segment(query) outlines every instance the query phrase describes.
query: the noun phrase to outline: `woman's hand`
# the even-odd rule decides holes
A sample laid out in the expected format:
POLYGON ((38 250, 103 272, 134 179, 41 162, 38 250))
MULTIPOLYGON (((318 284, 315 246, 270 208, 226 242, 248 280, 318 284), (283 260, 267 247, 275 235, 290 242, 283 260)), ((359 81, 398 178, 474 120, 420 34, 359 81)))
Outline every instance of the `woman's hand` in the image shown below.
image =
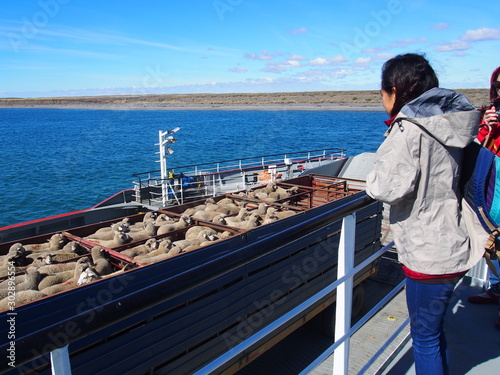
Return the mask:
POLYGON ((493 126, 497 124, 498 122, 498 114, 496 113, 496 109, 497 108, 493 107, 487 110, 486 109, 483 119, 484 123, 487 125, 493 126))

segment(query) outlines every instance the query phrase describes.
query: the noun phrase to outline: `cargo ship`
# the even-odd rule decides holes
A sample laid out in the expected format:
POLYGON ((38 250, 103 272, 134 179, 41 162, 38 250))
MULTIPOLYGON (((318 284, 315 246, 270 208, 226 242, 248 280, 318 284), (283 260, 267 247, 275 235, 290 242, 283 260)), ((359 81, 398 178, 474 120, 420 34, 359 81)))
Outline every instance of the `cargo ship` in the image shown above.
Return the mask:
MULTIPOLYGON (((69 366, 63 373, 84 374, 188 374, 196 372, 336 280, 342 217, 356 212, 356 231, 355 264, 360 264, 380 249, 382 206, 364 193, 364 176, 371 165, 372 153, 346 157, 343 149, 319 150, 236 160, 170 169, 166 168, 167 142, 172 132, 159 132, 162 170, 135 174, 133 186, 88 209, 0 228, 0 252, 3 262, 1 279, 5 291, 0 319, 16 323, 1 326, 1 336, 10 340, 1 342, 1 351, 16 354, 0 366, 1 374, 53 373, 58 351, 63 349, 69 366), (44 280, 55 280, 59 267, 73 273, 65 282, 41 285, 44 280), (19 290, 33 279, 37 279, 34 289, 19 290), (193 233, 203 233, 203 240, 191 241, 193 233)), ((316 315, 325 313, 336 299, 332 291, 295 320, 225 364, 217 373, 233 374, 316 315)), ((354 277, 353 314, 363 304, 361 282, 377 271, 375 260, 354 277)), ((331 331, 331 321, 324 328, 331 331)))

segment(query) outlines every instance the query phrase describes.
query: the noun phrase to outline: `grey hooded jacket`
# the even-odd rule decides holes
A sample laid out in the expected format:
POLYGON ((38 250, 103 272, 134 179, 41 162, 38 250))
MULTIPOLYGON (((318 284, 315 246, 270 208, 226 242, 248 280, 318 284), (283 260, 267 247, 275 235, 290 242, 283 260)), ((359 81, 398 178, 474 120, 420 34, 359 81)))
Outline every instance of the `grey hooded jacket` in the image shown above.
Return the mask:
POLYGON ((473 226, 472 218, 465 218, 461 209, 461 200, 459 189, 460 168, 462 162, 463 148, 473 140, 477 134, 479 121, 479 113, 466 97, 452 90, 433 88, 404 106, 385 134, 386 138, 376 153, 374 168, 367 178, 367 194, 374 198, 390 205, 390 223, 398 253, 400 262, 413 271, 431 275, 451 274, 467 270, 477 263, 484 252, 484 248, 478 249, 473 247, 469 234, 473 226))

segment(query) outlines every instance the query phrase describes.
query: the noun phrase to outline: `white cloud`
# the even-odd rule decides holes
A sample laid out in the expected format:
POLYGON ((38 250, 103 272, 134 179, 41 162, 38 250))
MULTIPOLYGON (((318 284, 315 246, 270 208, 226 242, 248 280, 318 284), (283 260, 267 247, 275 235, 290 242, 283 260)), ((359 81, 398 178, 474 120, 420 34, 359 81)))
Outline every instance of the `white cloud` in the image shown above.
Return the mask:
POLYGON ((450 41, 452 42, 447 42, 440 45, 434 48, 435 51, 440 52, 446 52, 457 51, 466 50, 470 48, 470 44, 464 41, 450 41))
POLYGON ((449 24, 442 22, 443 23, 439 23, 431 27, 431 29, 442 30, 448 29, 450 27, 449 24))
POLYGON ((347 60, 344 55, 339 54, 341 55, 337 55, 332 58, 326 58, 318 57, 309 61, 309 64, 313 66, 326 66, 331 65, 340 64, 347 61, 347 60))
POLYGON ((290 33, 294 35, 303 34, 307 32, 307 29, 304 27, 302 27, 298 29, 293 29, 289 31, 290 33))
POLYGON ((267 72, 277 73, 281 73, 290 68, 296 68, 302 66, 302 65, 299 61, 293 60, 286 60, 288 61, 276 62, 269 62, 265 65, 267 66, 262 69, 262 71, 267 72))
POLYGON ((463 35, 459 38, 465 41, 477 41, 496 40, 500 40, 500 29, 482 28, 474 30, 469 30, 463 35))
POLYGON ((371 57, 366 57, 368 58, 357 58, 354 62, 355 65, 366 65, 370 63, 372 59, 371 57))
POLYGON ((310 65, 317 66, 315 65, 320 65, 324 66, 325 65, 329 65, 330 63, 330 61, 324 58, 319 57, 309 61, 310 65))
POLYGON ((303 56, 299 55, 294 55, 290 56, 290 59, 293 60, 307 60, 307 58, 303 56))
POLYGON ((271 60, 275 58, 275 55, 270 54, 268 51, 264 50, 260 55, 258 55, 254 53, 246 53, 244 56, 245 58, 259 60, 271 60))
POLYGON ((378 53, 373 56, 373 59, 380 60, 387 60, 395 56, 393 55, 395 54, 387 53, 378 53))
POLYGON ((227 70, 230 72, 237 73, 243 73, 249 71, 246 68, 237 66, 238 67, 234 67, 227 70))

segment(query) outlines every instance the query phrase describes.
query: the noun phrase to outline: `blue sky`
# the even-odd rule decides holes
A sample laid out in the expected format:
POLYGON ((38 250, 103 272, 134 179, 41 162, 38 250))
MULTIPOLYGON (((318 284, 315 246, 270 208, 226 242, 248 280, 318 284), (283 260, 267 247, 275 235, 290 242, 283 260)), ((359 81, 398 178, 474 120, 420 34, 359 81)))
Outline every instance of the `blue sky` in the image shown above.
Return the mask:
POLYGON ((438 74, 442 86, 449 88, 486 88, 492 70, 500 64, 500 7, 499 2, 405 0, 365 1, 303 0, 143 0, 98 1, 94 0, 28 0, 24 1, 3 1, 0 16, 0 97, 30 97, 121 94, 268 92, 378 89, 382 63, 396 54, 410 52, 425 53, 438 74))

